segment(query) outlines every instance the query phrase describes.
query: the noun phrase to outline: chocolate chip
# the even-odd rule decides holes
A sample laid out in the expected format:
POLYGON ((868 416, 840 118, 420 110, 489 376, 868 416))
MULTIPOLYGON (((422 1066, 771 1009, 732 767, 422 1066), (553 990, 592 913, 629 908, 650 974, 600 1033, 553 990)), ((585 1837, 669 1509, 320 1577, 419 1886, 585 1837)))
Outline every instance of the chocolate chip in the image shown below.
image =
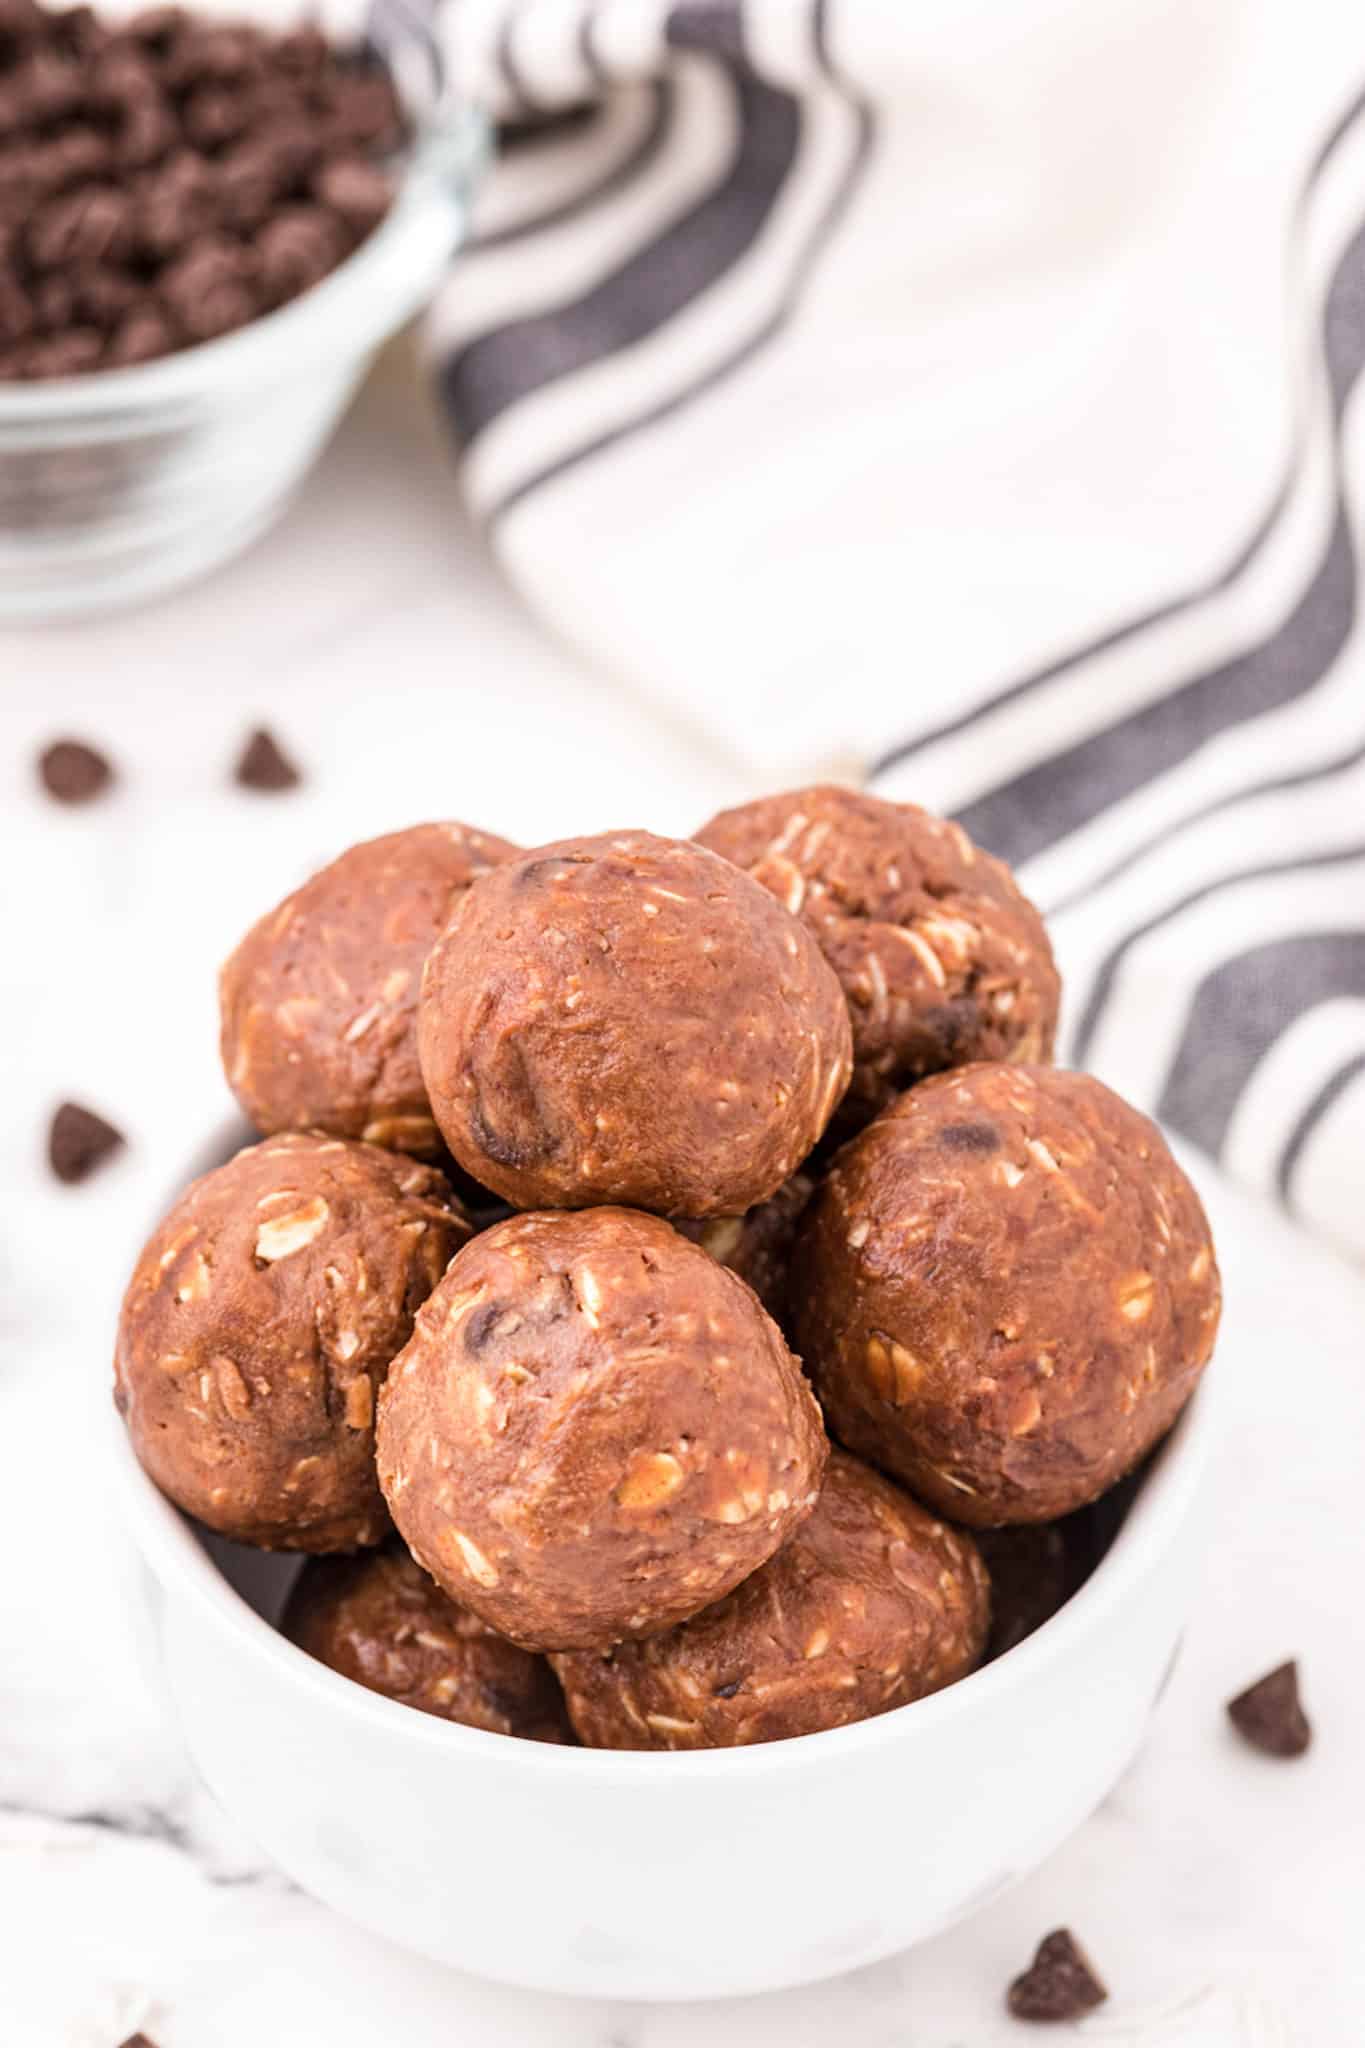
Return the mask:
POLYGON ((24 341, 33 333, 35 324, 35 308, 30 297, 13 277, 0 272, 0 345, 24 341))
POLYGON ((96 1113, 77 1104, 65 1102, 54 1113, 49 1132, 48 1151, 50 1166, 57 1179, 66 1184, 80 1183, 125 1143, 122 1133, 96 1113))
POLYGON ((402 114, 392 82, 379 64, 332 47, 312 24, 277 35, 160 5, 124 21, 104 20, 85 3, 48 11, 29 0, 0 0, 0 379, 61 377, 109 363, 131 364, 230 332, 320 282, 382 218, 392 199, 392 180, 365 156, 401 140, 402 114))
POLYGON ((125 269, 103 266, 77 274, 73 296, 78 314, 107 332, 117 327, 138 304, 142 294, 137 284, 125 269))
POLYGON ((128 2038, 121 2044, 121 2048, 156 2048, 156 2044, 151 2041, 144 2033, 139 2032, 128 2038))
POLYGON ((49 200, 35 215, 28 232, 28 252, 35 269, 69 272, 80 266, 94 265, 120 259, 131 242, 131 217, 128 199, 112 187, 93 186, 49 200))
POLYGON ((83 804, 98 796, 111 782, 113 772, 107 757, 81 740, 64 739, 52 743, 41 754, 38 765, 40 778, 46 790, 56 801, 70 805, 83 804))
POLYGON ((168 352, 173 345, 174 335, 162 314, 154 308, 142 307, 130 313, 116 329, 107 346, 105 360, 110 367, 126 367, 153 360, 168 352))
POLYGON ((337 220, 318 206, 296 206, 283 211, 267 224, 259 239, 261 273, 269 303, 278 304, 295 297, 322 280, 347 252, 347 239, 337 220))
POLYGON ((1060 2022, 1076 2019, 1105 2001, 1108 1995, 1070 1931, 1063 1929, 1048 1934, 1040 1944, 1031 1967, 1012 1982, 1007 1995, 1008 2011, 1018 2019, 1039 2022, 1060 2022))
POLYGON ((380 152, 395 146, 401 137, 401 117, 392 82, 383 72, 373 69, 357 69, 350 72, 339 72, 332 83, 328 95, 328 130, 338 145, 363 147, 380 152))
POLYGON ((239 139, 252 126, 256 111, 249 96, 232 86, 206 85, 189 94, 182 111, 183 125, 191 140, 208 151, 214 151, 239 139))
POLYGON ((259 791, 277 792, 296 787, 302 779, 300 771, 282 750, 268 730, 260 727, 251 734, 234 770, 235 779, 241 786, 259 791))
POLYGON ((1227 1703, 1227 1713, 1233 1725, 1247 1742, 1264 1753, 1281 1758, 1300 1757, 1311 1745, 1312 1731, 1299 1697, 1297 1663, 1291 1660, 1279 1666, 1227 1703))
POLYGON ((363 159, 351 157, 334 159, 324 164, 313 181, 315 194, 322 203, 339 216, 358 239, 368 235, 387 212, 390 201, 389 181, 377 165, 363 159))
POLYGON ((940 1142, 947 1149, 972 1153, 989 1153, 999 1148, 1001 1134, 994 1125, 984 1121, 964 1121, 944 1126, 940 1134, 940 1142))
POLYGON ((220 237, 197 242, 163 274, 157 294, 174 327, 192 341, 213 339, 247 323, 259 309, 255 262, 247 249, 220 237))
POLYGON ((72 328, 61 334, 31 345, 25 355, 23 375, 32 379, 51 379, 87 373, 97 366, 103 353, 103 341, 98 331, 91 328, 72 328))
POLYGON ((729 1699, 737 1695, 741 1688, 743 1682, 740 1678, 713 1688, 713 1697, 720 1699, 729 1699))

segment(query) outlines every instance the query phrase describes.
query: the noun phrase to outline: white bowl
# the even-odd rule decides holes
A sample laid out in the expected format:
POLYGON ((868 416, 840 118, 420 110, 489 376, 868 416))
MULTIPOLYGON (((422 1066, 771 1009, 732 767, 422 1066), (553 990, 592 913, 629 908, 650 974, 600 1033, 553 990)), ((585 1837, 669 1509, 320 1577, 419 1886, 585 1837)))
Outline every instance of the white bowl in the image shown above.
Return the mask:
POLYGON ((1199 1543, 1211 1401, 1204 1387, 1147 1470, 1107 1552, 1075 1596, 1031 1638, 947 1691, 850 1728, 747 1749, 662 1755, 561 1749, 451 1725, 375 1695, 310 1659, 271 1626, 298 1561, 246 1551, 207 1536, 159 1495, 114 1424, 117 1488, 152 1581, 154 1627, 190 1753, 222 1803, 303 1888, 355 1920, 431 1958, 513 1984, 601 1998, 694 1999, 758 1992, 834 1975, 904 1948, 981 1905, 1036 1865, 1095 1808, 1134 1757, 1179 1646, 1199 1543))

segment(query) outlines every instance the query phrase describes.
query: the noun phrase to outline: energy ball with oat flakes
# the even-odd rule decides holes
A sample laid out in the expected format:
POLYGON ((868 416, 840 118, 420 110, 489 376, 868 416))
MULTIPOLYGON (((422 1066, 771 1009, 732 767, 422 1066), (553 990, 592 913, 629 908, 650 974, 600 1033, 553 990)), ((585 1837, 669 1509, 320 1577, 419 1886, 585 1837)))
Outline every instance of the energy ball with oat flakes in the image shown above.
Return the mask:
POLYGON ((975 1667, 985 1645, 989 1616, 988 1578, 972 1538, 943 1524, 870 1467, 836 1449, 814 1511, 773 1559, 715 1606, 665 1633, 600 1654, 580 1653, 554 1658, 579 1738, 593 1748, 672 1750, 752 1744, 817 1732, 877 1715, 951 1684, 975 1667))
POLYGON ((573 1742, 561 1690, 544 1657, 522 1650, 494 1633, 469 1611, 451 1602, 397 1542, 357 1557, 309 1560, 296 1582, 281 1622, 282 1631, 305 1651, 340 1674, 398 1702, 439 1717, 495 1733, 554 1743, 573 1742))
POLYGON ((452 822, 417 826, 353 846, 255 924, 222 969, 220 978, 221 1052, 228 1081, 248 1117, 263 1132, 312 1128, 431 1158, 440 1145, 417 1060, 416 1013, 423 963, 456 902, 474 879, 517 851, 508 842, 452 822))
POLYGON ((783 1321, 787 1301, 789 1265, 799 1225, 817 1184, 813 1175, 798 1171, 769 1199, 740 1216, 711 1218, 705 1221, 675 1219, 675 1228, 744 1280, 779 1326, 783 1321))
POLYGON ((910 1091, 840 1152, 803 1228, 793 1309, 794 1336, 836 1438, 899 1478, 927 1503, 971 1526, 1051 1520, 1096 1498, 1137 1463, 1174 1422, 1209 1358, 1220 1314, 1219 1276, 1202 1206, 1154 1124, 1090 1076, 1043 1067, 979 1065, 928 1080, 910 1091))
POLYGON ((1043 922, 1002 863, 975 846, 960 827, 921 809, 834 786, 821 786, 752 802, 713 818, 696 837, 754 876, 806 922, 838 976, 850 1006, 854 1044, 854 1078, 838 1119, 841 1130, 855 1130, 908 1086, 930 1073, 980 1060, 1045 1061, 1052 1057, 1060 985, 1043 922))
POLYGON ((366 1145, 309 1135, 281 1135, 249 1148, 187 1188, 140 1256, 124 1298, 115 1358, 115 1397, 142 1465, 165 1494, 208 1526, 239 1541, 270 1548, 327 1552, 375 1544, 390 1526, 375 1471, 374 1417, 376 1389, 413 1328, 413 1317, 470 1231, 442 1176, 422 1163, 366 1145))
POLYGON ((744 1283, 657 1217, 607 1208, 516 1216, 479 1235, 458 1257, 424 1309, 381 1394, 378 1431, 379 1475, 395 1522, 417 1560, 450 1594, 501 1633, 530 1649, 598 1648, 668 1627, 719 1598, 766 1561, 812 1508, 827 1448, 816 1403, 776 1327, 744 1283))
POLYGON ((419 1014, 419 1054, 434 1113, 451 1151, 468 1174, 521 1209, 616 1202, 685 1218, 740 1214, 773 1194, 813 1148, 848 1082, 851 1054, 849 1023, 838 984, 809 934, 761 887, 721 858, 688 843, 633 832, 557 843, 505 862, 465 895, 427 963, 419 1014))

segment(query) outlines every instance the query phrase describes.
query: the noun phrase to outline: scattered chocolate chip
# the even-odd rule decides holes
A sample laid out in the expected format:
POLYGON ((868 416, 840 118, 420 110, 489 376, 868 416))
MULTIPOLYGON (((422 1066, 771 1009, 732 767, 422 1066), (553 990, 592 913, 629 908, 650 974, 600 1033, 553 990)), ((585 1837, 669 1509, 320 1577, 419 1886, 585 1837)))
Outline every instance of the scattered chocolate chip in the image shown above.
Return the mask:
POLYGON ((241 786, 260 791, 277 792, 298 786, 302 778, 299 770, 282 750, 268 730, 260 727, 251 734, 235 768, 235 779, 241 786))
POLYGON ((1076 2019, 1105 2001, 1108 1995, 1070 1931, 1063 1929, 1048 1934, 1040 1944, 1031 1967, 1012 1982, 1007 1995, 1008 2011, 1018 2019, 1037 2022, 1060 2022, 1076 2019))
POLYGON ((52 743, 41 754, 38 765, 40 778, 46 790, 56 801, 71 805, 83 804, 98 796, 111 781, 113 772, 107 757, 81 740, 64 739, 52 743))
POLYGON ((713 1688, 713 1697, 724 1699, 729 1699, 737 1695, 741 1688, 742 1680, 737 1679, 713 1688))
POLYGON ((1235 1728, 1247 1742, 1264 1753, 1282 1758, 1300 1757, 1311 1746, 1312 1730, 1299 1698, 1297 1661, 1291 1660, 1279 1666, 1227 1703, 1227 1713, 1235 1728))
POLYGON ((49 1132, 48 1153, 51 1169, 59 1181, 68 1184, 82 1182, 125 1142, 121 1132, 96 1113, 74 1103, 65 1102, 54 1113, 49 1132))

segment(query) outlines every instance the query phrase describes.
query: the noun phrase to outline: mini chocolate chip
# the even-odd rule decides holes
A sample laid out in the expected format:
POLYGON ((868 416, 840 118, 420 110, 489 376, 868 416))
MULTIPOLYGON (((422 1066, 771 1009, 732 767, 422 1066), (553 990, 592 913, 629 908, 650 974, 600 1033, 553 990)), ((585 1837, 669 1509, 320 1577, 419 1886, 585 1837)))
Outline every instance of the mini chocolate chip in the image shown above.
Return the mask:
POLYGON ((275 47, 275 59, 282 69, 297 77, 311 79, 325 67, 328 54, 328 46, 322 33, 312 24, 305 24, 282 35, 275 47))
POLYGON ((81 265, 92 265, 120 259, 131 239, 131 219, 128 199, 113 187, 92 186, 54 198, 39 209, 29 227, 28 248, 31 261, 39 270, 68 271, 81 265))
POLYGON ((92 328, 72 328, 61 334, 30 345, 24 360, 24 375, 31 379, 50 379, 82 374, 96 367, 103 353, 103 340, 98 331, 92 328))
POLYGON ((251 734, 234 770, 235 779, 243 787, 266 792, 277 792, 296 787, 302 779, 300 771, 278 745, 271 732, 259 727, 251 734))
POLYGON ((119 163, 131 170, 149 169, 158 164, 169 152, 177 140, 177 130, 174 120, 161 99, 150 95, 127 105, 114 144, 119 163))
POLYGON ((103 175, 110 166, 110 149, 107 139, 92 127, 78 125, 40 148, 37 154, 37 172, 45 189, 57 193, 103 175))
POLYGON ((256 110, 249 95, 235 88, 209 84, 199 87, 188 96, 182 111, 182 119, 186 132, 197 145, 211 152, 240 139, 252 125, 256 110))
POLYGON ((174 324, 189 338, 199 341, 213 339, 247 323, 260 308, 255 283, 255 267, 247 249, 221 238, 207 238, 194 244, 166 270, 159 283, 158 296, 174 324))
POLYGON ((174 334, 163 315, 153 307, 142 306, 130 312, 114 332, 107 347, 105 361, 112 367, 128 367, 155 359, 169 352, 174 347, 174 334))
POLYGON ((137 306, 142 294, 138 285, 126 270, 112 267, 98 267, 78 274, 75 282, 74 301, 81 317, 92 322, 107 332, 115 328, 137 306))
POLYGON ((16 75, 16 83, 22 95, 30 122, 39 127, 56 123, 81 109, 85 90, 82 68, 69 57, 39 49, 16 75))
POLYGON ((337 220, 318 206, 295 206, 282 211, 266 225, 259 238, 261 269, 267 295, 273 305, 293 298, 319 282, 348 254, 348 242, 337 220))
POLYGON ((947 1149, 972 1153, 986 1153, 999 1149, 1000 1135, 996 1126, 984 1121, 964 1121, 945 1126, 940 1133, 940 1142, 947 1149))
POLYGON ((189 18, 181 8, 167 5, 150 7, 138 12, 122 25, 122 33, 130 41, 145 45, 163 56, 187 24, 189 18))
POLYGON ((122 1132, 94 1112, 74 1103, 65 1102, 55 1112, 49 1130, 48 1153, 51 1168, 56 1178, 67 1185, 83 1181, 125 1142, 122 1132))
POLYGON ((1292 1659, 1278 1667, 1228 1702, 1226 1710, 1233 1724, 1246 1741, 1264 1753, 1281 1758, 1300 1757, 1311 1745, 1312 1731, 1299 1696, 1297 1663, 1292 1659))
POLYGON ((713 1697, 720 1699, 729 1699, 738 1694, 743 1683, 742 1679, 737 1679, 713 1688, 713 1697))
POLYGON ((50 30, 58 44, 63 48, 79 55, 85 55, 100 48, 108 39, 110 31, 99 20, 91 6, 82 4, 55 12, 49 18, 50 30))
POLYGON ((13 276, 0 273, 0 344, 11 344, 24 341, 33 333, 35 322, 35 309, 31 299, 13 276))
POLYGON ((396 145, 401 136, 401 115, 393 85, 387 74, 377 69, 368 68, 337 72, 327 93, 328 130, 338 145, 383 151, 396 145))
POLYGON ((948 1060, 962 1048, 972 1043, 978 1033, 980 1022, 980 1006, 972 996, 959 996, 943 1004, 933 1006, 923 1014, 923 1025, 942 1049, 948 1060))
POLYGON ((392 195, 389 180, 377 165, 360 158, 338 158, 324 164, 314 178, 313 188, 318 200, 340 217, 357 238, 367 236, 388 211, 392 195))
POLYGON ((1008 2011, 1018 2019, 1040 2022, 1060 2022, 1076 2019, 1105 2001, 1108 1995, 1070 1931, 1063 1929, 1048 1934, 1040 1944, 1031 1967, 1012 1982, 1007 1995, 1008 2011))
POLYGON ((40 778, 46 790, 56 801, 70 805, 84 804, 97 796, 111 783, 113 773, 110 763, 102 753, 84 742, 72 739, 62 739, 52 743, 41 754, 38 765, 40 778))

